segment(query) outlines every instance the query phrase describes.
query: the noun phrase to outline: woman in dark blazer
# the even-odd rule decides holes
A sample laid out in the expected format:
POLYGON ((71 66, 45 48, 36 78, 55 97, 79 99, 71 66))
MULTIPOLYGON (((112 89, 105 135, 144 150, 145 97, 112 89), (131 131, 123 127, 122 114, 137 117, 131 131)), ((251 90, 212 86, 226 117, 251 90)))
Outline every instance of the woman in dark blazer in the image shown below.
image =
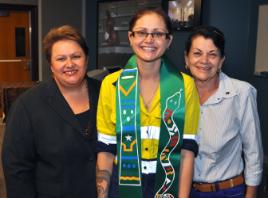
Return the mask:
POLYGON ((95 151, 96 133, 96 109, 99 90, 99 82, 90 78, 86 77, 88 54, 88 49, 85 40, 77 30, 70 26, 63 26, 52 30, 44 37, 44 50, 52 72, 52 77, 48 81, 40 83, 20 96, 13 105, 7 119, 3 149, 3 164, 8 198, 85 198, 96 197, 95 171, 96 157, 95 151))

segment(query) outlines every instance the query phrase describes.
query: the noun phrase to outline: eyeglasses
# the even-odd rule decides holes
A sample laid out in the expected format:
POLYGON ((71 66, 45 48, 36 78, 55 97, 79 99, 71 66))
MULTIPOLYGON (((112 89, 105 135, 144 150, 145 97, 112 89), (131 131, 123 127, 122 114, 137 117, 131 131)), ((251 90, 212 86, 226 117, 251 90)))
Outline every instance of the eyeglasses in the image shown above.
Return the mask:
POLYGON ((144 39, 148 37, 150 34, 152 38, 157 39, 168 39, 169 37, 169 33, 161 32, 152 32, 150 33, 142 31, 133 31, 131 32, 134 38, 135 37, 136 37, 140 39, 144 39))

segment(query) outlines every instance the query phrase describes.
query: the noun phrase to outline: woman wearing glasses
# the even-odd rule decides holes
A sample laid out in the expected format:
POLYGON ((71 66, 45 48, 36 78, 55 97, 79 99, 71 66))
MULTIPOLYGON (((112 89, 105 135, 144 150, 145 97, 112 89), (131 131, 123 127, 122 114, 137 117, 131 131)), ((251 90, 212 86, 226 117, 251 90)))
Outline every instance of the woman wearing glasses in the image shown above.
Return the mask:
POLYGON ((193 161, 198 149, 195 139, 199 115, 199 106, 198 97, 193 80, 188 76, 181 73, 163 57, 166 50, 172 42, 171 27, 170 20, 161 9, 145 9, 137 12, 130 22, 128 36, 134 54, 129 60, 124 69, 109 75, 103 80, 99 100, 97 116, 98 144, 97 175, 98 197, 173 197, 188 198, 193 174, 193 161))

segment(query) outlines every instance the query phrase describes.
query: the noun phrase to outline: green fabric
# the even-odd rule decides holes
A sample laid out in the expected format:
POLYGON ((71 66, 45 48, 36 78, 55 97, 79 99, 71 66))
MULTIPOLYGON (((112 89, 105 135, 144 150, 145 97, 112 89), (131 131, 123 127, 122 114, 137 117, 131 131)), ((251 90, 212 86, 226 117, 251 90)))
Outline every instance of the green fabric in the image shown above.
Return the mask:
POLYGON ((138 81, 138 74, 137 69, 130 69, 122 72, 118 80, 117 85, 117 91, 116 98, 117 96, 116 120, 117 148, 118 169, 119 175, 119 189, 120 197, 126 197, 130 195, 134 197, 142 197, 141 180, 141 171, 140 158, 141 154, 140 137, 140 113, 138 81))
MULTIPOLYGON (((180 149, 182 142, 184 123, 185 106, 184 95, 184 84, 183 79, 178 70, 170 65, 164 57, 161 61, 160 76, 161 126, 157 162, 157 168, 155 190, 155 197, 177 197, 178 193, 178 179, 180 163, 180 149)), ((118 158, 119 178, 119 189, 120 197, 142 197, 141 175, 140 124, 139 89, 138 70, 136 60, 136 56, 135 55, 130 58, 117 83, 117 110, 116 121, 118 158), (132 148, 126 152, 126 148, 132 148)))

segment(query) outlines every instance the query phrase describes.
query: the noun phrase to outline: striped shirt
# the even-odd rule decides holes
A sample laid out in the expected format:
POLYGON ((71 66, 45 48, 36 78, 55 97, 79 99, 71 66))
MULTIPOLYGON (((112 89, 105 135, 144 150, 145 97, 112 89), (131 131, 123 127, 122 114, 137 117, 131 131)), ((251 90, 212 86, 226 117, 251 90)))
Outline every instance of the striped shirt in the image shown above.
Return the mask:
POLYGON ((197 158, 195 159, 194 174, 194 182, 206 182, 210 183, 225 180, 231 178, 240 174, 244 171, 245 180, 247 185, 257 186, 261 181, 263 160, 263 154, 259 119, 257 110, 256 97, 256 90, 249 83, 233 79, 222 73, 220 73, 220 81, 218 90, 201 106, 200 111, 201 114, 199 124, 197 139, 199 146, 199 152, 197 158), (243 157, 245 161, 245 166, 243 162, 243 157))

